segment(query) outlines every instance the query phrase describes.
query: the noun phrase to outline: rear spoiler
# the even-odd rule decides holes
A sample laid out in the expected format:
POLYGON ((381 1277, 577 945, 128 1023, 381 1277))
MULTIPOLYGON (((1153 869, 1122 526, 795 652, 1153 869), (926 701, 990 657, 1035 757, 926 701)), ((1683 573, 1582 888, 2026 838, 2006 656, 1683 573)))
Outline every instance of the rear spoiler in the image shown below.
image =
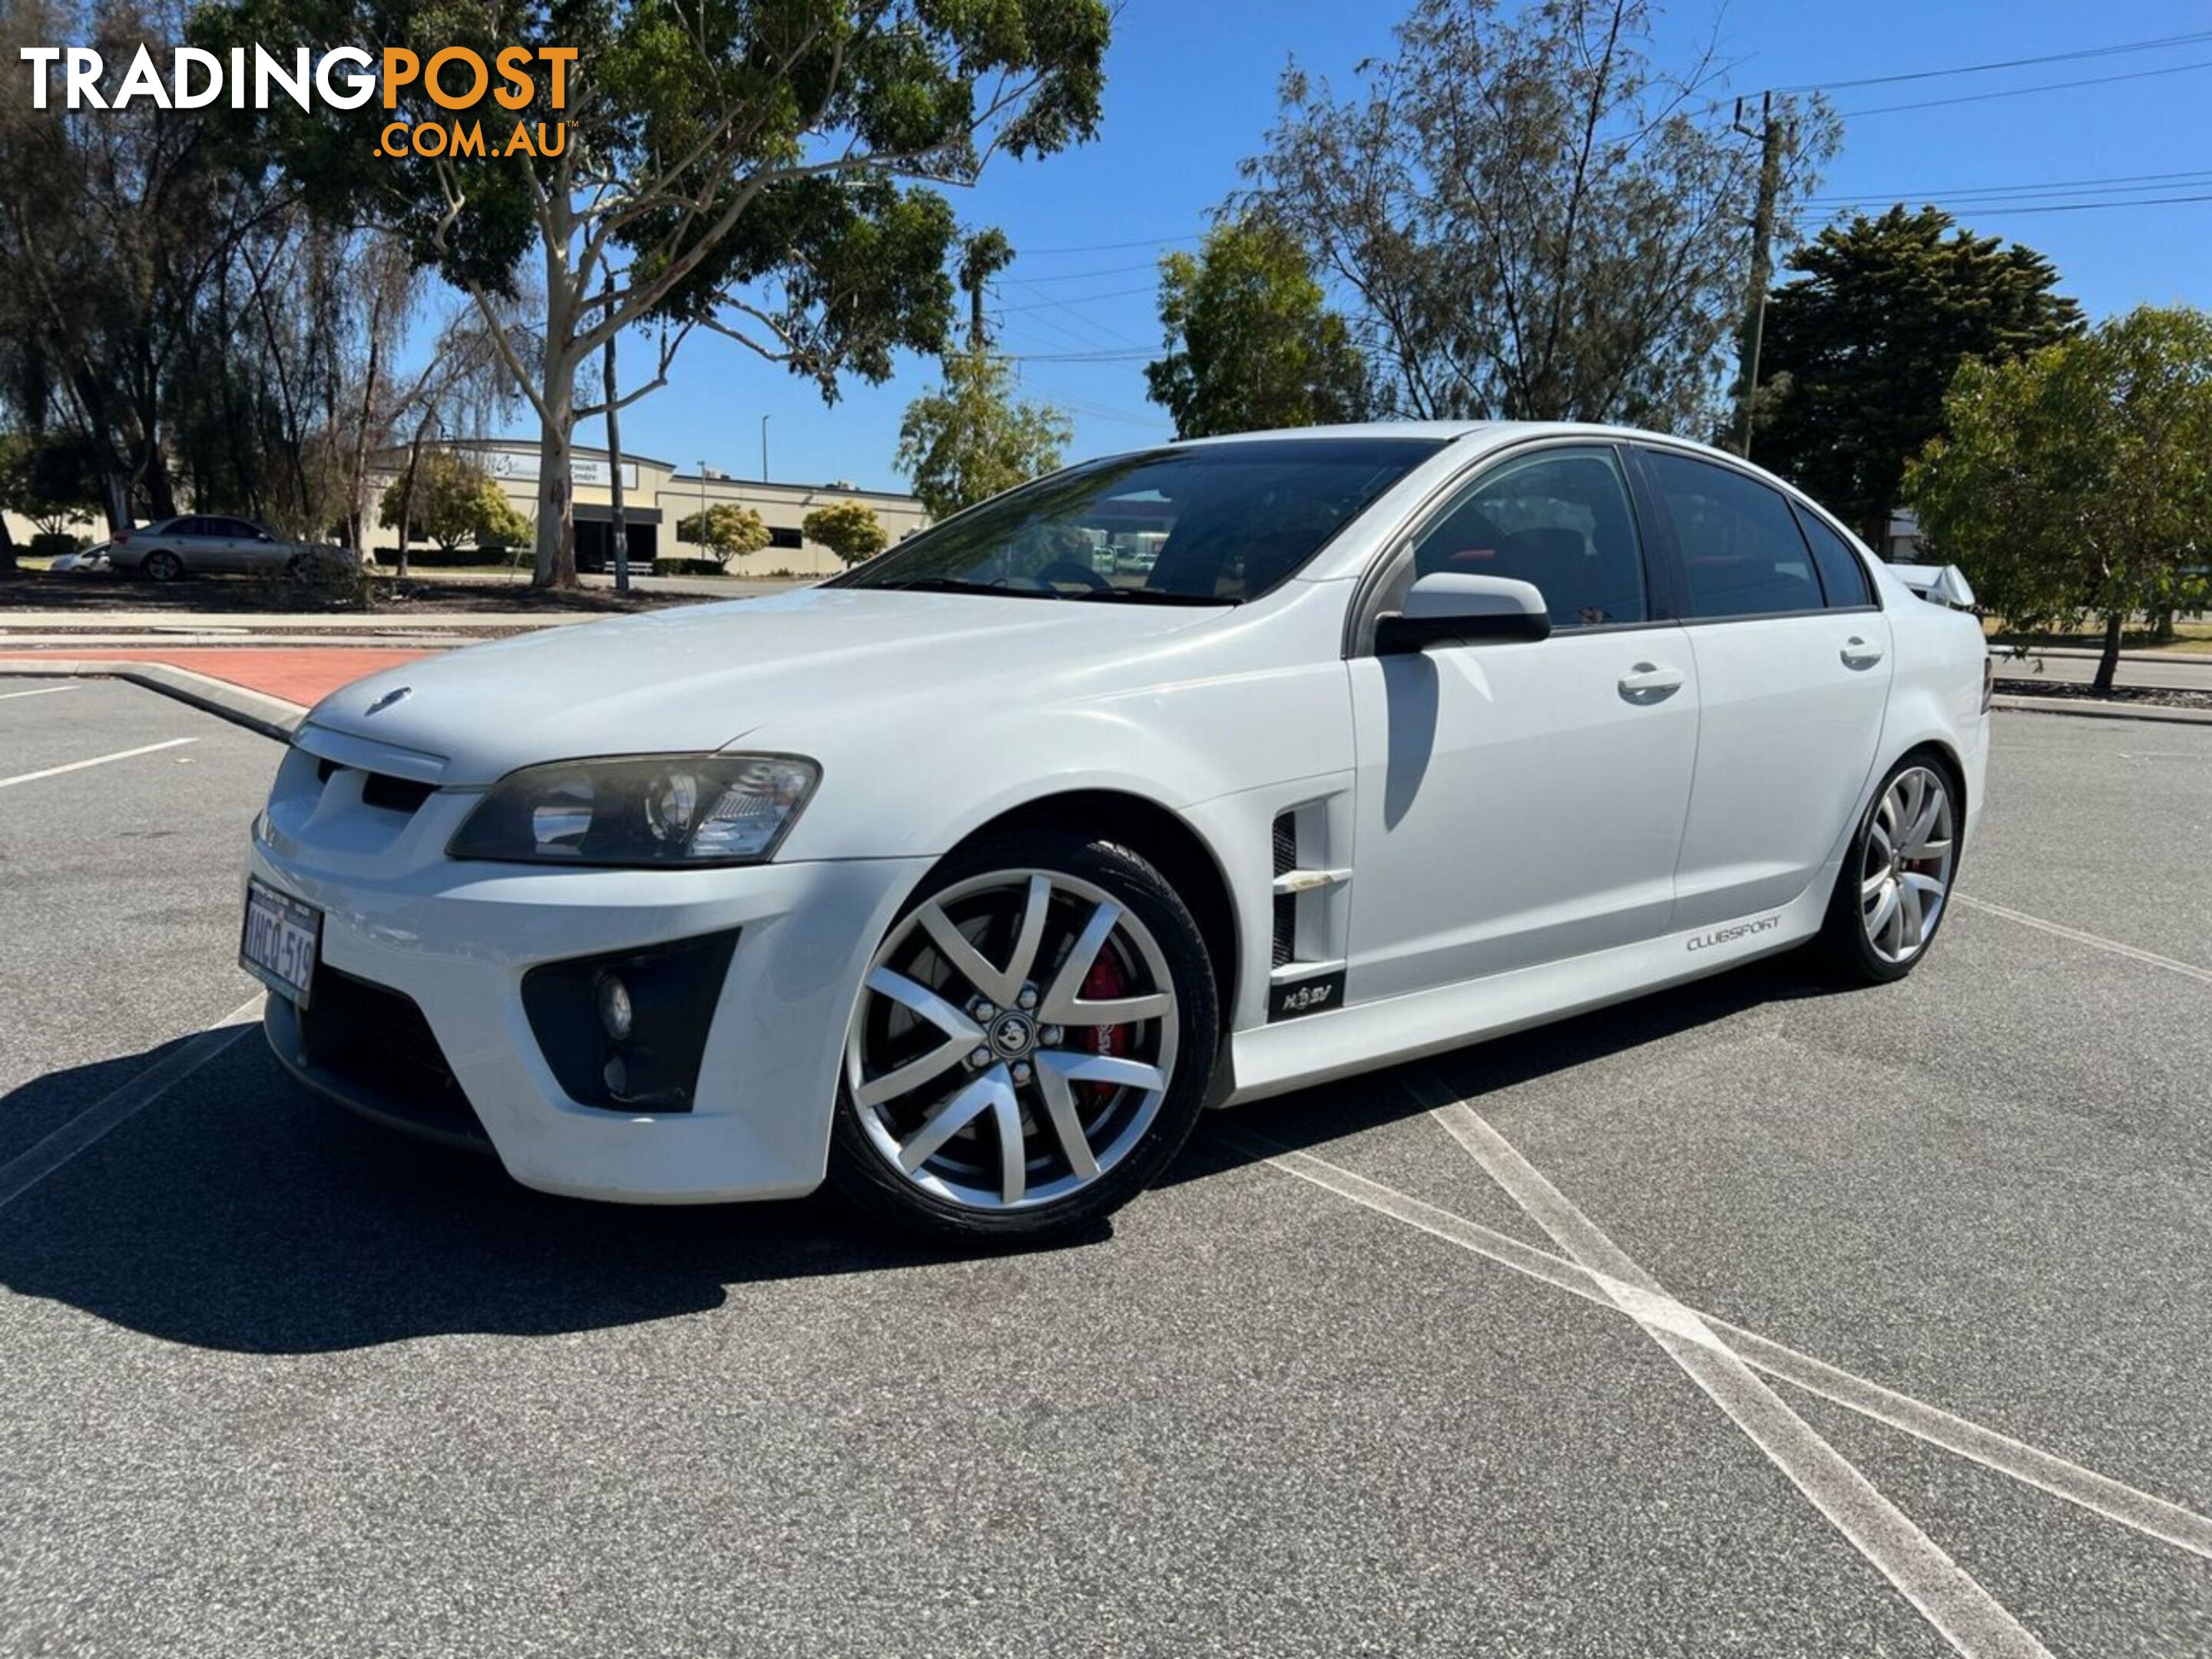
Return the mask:
POLYGON ((1954 609, 1968 611, 1974 607, 1974 593, 1966 574, 1955 565, 1942 565, 1891 563, 1888 568, 1904 583, 1923 599, 1954 609))

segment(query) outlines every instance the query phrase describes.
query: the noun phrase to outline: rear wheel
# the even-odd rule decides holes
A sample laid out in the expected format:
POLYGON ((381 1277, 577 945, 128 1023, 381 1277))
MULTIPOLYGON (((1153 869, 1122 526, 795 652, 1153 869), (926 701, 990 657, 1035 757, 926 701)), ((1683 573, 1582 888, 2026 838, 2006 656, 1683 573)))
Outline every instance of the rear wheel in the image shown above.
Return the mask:
POLYGON ((184 574, 184 567, 180 559, 172 552, 158 550, 147 555, 141 566, 142 573, 151 580, 164 583, 175 580, 184 574))
POLYGON ((1124 1205, 1170 1162, 1194 1126, 1218 1048, 1216 997, 1212 967, 1192 915, 1157 869, 1130 849, 1064 833, 994 837, 946 860, 890 929, 872 957, 848 1036, 832 1144, 832 1179, 862 1207, 907 1226, 959 1238, 1037 1238, 1084 1225, 1124 1205))
POLYGON ((1897 765, 1877 791, 1845 856, 1820 939, 1828 960, 1844 979, 1860 983, 1882 983, 1901 979, 1923 957, 1947 913, 1958 861, 1958 792, 1948 771, 1931 757, 1916 754, 1897 765))

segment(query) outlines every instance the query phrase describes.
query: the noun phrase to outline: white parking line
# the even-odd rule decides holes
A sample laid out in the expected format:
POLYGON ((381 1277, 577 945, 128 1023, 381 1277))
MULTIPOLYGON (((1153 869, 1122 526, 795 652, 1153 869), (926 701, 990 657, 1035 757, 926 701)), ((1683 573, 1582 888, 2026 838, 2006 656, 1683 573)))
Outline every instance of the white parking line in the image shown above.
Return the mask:
POLYGON ((2212 983, 2212 969, 2154 953, 2133 945, 2073 928, 1969 895, 1954 892, 1952 902, 2057 936, 2206 983, 2212 983))
POLYGON ((78 689, 77 683, 72 682, 62 684, 3 693, 0 693, 0 701, 74 690, 78 689))
POLYGON ((0 789, 115 762, 167 750, 196 742, 197 738, 185 737, 168 740, 0 780, 0 789))
POLYGON ((1690 1309, 1673 1297, 1462 1100, 1434 1109, 1432 1115, 1521 1208, 1576 1262, 1606 1279, 1607 1292, 1832 1524, 1963 1656, 2049 1656, 2047 1650, 1972 1577, 1800 1416, 1690 1309))
POLYGON ((0 1169, 0 1209, 5 1206, 222 1052, 258 1020, 265 998, 258 993, 219 1022, 197 1034, 160 1060, 70 1120, 0 1169))
MULTIPOLYGON (((1847 1371, 1714 1316, 1690 1310, 1753 1368, 2179 1548, 2212 1560, 2212 1519, 1847 1371)), ((1248 1131, 1217 1125, 1214 1131, 1246 1154, 1279 1170, 1497 1263, 1607 1309, 1620 1312, 1635 1288, 1304 1152, 1290 1149, 1248 1131)))

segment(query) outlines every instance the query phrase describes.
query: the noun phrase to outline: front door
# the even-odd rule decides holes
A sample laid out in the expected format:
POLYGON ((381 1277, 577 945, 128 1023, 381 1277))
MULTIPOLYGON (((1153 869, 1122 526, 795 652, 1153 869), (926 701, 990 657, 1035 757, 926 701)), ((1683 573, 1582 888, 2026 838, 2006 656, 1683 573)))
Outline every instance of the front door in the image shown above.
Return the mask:
POLYGON ((1549 639, 1355 657, 1351 665, 1358 773, 1346 1001, 1375 1000, 1648 939, 1666 931, 1697 749, 1699 693, 1696 662, 1681 627, 1652 620, 1651 592, 1621 456, 1612 445, 1586 443, 1537 448, 1491 465, 1419 529, 1376 604, 1387 610, 1417 575, 1454 570, 1531 580, 1546 594, 1555 629, 1549 639))

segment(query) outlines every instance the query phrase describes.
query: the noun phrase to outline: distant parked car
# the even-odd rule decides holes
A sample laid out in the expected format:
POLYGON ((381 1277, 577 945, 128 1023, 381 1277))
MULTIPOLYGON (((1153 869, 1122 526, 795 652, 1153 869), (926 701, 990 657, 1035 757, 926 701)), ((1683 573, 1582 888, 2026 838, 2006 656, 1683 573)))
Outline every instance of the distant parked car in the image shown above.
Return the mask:
POLYGON ((110 544, 101 543, 87 548, 58 556, 51 561, 48 568, 50 574, 105 574, 110 571, 110 544))
POLYGON ((230 571, 269 574, 300 574, 311 559, 334 557, 351 562, 353 555, 329 545, 285 541, 258 522, 242 518, 191 514, 162 520, 116 535, 108 547, 112 568, 165 583, 188 574, 230 571))

